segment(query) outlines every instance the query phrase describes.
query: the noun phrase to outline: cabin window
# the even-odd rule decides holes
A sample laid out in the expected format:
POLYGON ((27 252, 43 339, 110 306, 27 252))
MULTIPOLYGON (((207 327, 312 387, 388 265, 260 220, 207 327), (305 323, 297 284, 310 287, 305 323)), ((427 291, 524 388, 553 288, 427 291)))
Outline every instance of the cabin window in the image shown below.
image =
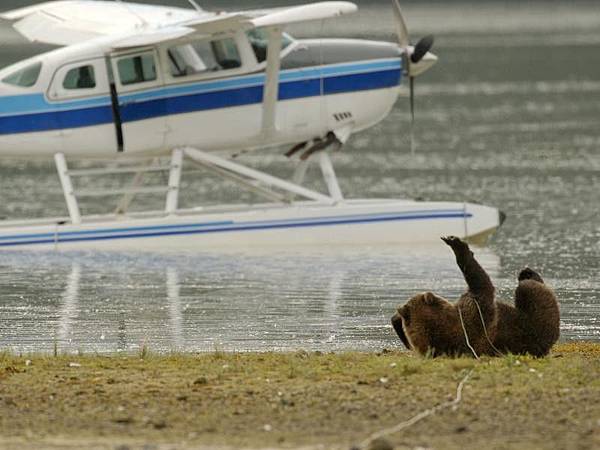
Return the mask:
POLYGON ((94 67, 90 65, 86 65, 69 70, 66 75, 63 82, 63 87, 68 90, 83 89, 92 89, 96 87, 94 67))
POLYGON ((152 81, 156 80, 157 78, 156 66, 153 54, 144 54, 120 59, 117 63, 121 85, 127 85, 152 81))
POLYGON ((167 52, 169 60, 170 72, 173 77, 180 77, 194 75, 200 73, 239 68, 242 64, 238 49, 234 39, 229 38, 213 41, 196 41, 170 48, 167 52))
POLYGON ((18 71, 2 79, 2 82, 12 85, 22 87, 31 87, 36 84, 42 69, 42 63, 36 63, 18 71))
MULTIPOLYGON (((246 33, 249 41, 255 54, 257 61, 260 63, 264 62, 267 58, 268 43, 269 39, 269 34, 267 30, 263 28, 257 28, 251 30, 246 33)), ((282 37, 282 46, 281 50, 283 50, 289 46, 293 41, 291 37, 284 33, 282 37)))

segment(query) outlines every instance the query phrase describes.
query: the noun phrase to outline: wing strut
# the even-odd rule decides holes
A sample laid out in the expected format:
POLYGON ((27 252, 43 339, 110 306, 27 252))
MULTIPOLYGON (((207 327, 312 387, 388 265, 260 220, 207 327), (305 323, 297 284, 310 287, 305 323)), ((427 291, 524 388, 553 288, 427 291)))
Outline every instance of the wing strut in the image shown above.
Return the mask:
POLYGON ((266 77, 263 98, 262 134, 264 139, 270 137, 276 132, 276 114, 279 89, 279 79, 281 59, 282 33, 282 29, 278 27, 268 27, 269 37, 267 55, 266 77))
POLYGON ((111 101, 111 106, 116 135, 117 149, 118 152, 124 152, 124 140, 120 108, 114 73, 112 66, 112 60, 110 55, 106 55, 105 60, 110 91, 111 101))

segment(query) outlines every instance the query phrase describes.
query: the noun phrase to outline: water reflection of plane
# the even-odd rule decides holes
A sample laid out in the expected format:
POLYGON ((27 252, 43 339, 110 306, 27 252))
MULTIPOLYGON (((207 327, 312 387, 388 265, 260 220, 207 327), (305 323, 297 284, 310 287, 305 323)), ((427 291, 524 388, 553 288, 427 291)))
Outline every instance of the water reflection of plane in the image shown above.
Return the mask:
POLYGON ((183 320, 182 309, 180 297, 180 285, 179 274, 176 268, 168 266, 166 274, 167 298, 169 309, 169 314, 171 326, 172 342, 173 350, 183 350, 184 346, 184 339, 182 326, 183 320))
MULTIPOLYGON (((80 316, 80 289, 82 274, 81 264, 73 263, 70 272, 67 277, 65 289, 63 293, 59 313, 59 320, 56 338, 58 348, 62 351, 68 351, 81 350, 84 343, 74 338, 78 318, 82 323, 86 319, 80 316)), ((180 283, 177 268, 169 267, 166 271, 165 279, 166 285, 166 298, 168 305, 169 326, 171 337, 171 350, 182 350, 185 346, 183 331, 183 317, 180 296, 180 283)), ((115 347, 116 352, 125 352, 131 349, 127 333, 127 322, 131 319, 121 313, 118 320, 115 347)), ((80 322, 80 327, 90 329, 99 343, 105 339, 110 339, 105 333, 101 328, 95 328, 102 325, 95 320, 89 327, 80 322)), ((110 349, 110 340, 107 343, 110 349)), ((136 339, 132 335, 130 339, 136 339)), ((100 346, 94 345, 96 349, 100 346)))
POLYGON ((78 313, 79 288, 81 275, 81 265, 75 262, 72 266, 71 271, 67 278, 67 285, 64 292, 63 291, 61 306, 59 314, 59 323, 57 335, 58 345, 64 349, 71 346, 73 342, 72 335, 72 327, 73 323, 77 317, 78 313))
MULTIPOLYGON (((152 292, 147 296, 143 290, 145 282, 132 284, 135 294, 132 298, 121 289, 123 279, 109 280, 109 303, 105 303, 98 295, 99 285, 93 290, 97 295, 87 299, 81 297, 82 266, 73 263, 62 298, 56 335, 61 349, 115 351, 133 351, 136 345, 146 344, 154 350, 212 349, 215 342, 234 350, 285 348, 314 348, 318 347, 355 348, 373 345, 385 336, 388 319, 395 307, 419 291, 433 290, 454 300, 464 289, 464 282, 451 254, 441 245, 435 251, 401 248, 373 250, 368 255, 352 253, 306 257, 305 264, 290 264, 287 256, 271 256, 269 261, 262 257, 246 259, 241 263, 237 257, 214 260, 211 266, 217 268, 198 274, 204 281, 198 285, 198 280, 188 285, 188 291, 193 297, 191 310, 184 316, 185 302, 181 297, 180 271, 168 263, 164 273, 164 285, 150 286, 152 292), (80 301, 103 303, 91 316, 85 317, 80 301), (240 327, 238 311, 242 299, 246 309, 244 321, 240 327), (185 320, 195 329, 186 339, 185 320), (84 333, 72 332, 77 325, 84 333), (215 288, 223 293, 209 294, 215 288), (232 271, 240 276, 231 278, 232 271)), ((499 277, 500 259, 489 249, 475 249, 478 259, 496 283, 503 283, 499 277)), ((144 280, 157 277, 152 273, 145 273, 144 280)), ((112 275, 131 277, 116 270, 112 275)))

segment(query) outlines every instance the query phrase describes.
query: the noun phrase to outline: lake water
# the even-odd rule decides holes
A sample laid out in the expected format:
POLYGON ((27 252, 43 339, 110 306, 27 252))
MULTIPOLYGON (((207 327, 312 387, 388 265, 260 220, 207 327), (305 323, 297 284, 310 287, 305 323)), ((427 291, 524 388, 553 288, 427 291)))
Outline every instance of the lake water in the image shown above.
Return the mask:
MULTIPOLYGON (((346 197, 415 197, 434 200, 472 200, 500 207, 509 217, 486 248, 475 250, 496 283, 499 298, 511 300, 519 269, 526 264, 538 269, 556 291, 561 303, 561 339, 600 340, 600 15, 596 3, 562 2, 446 2, 420 4, 403 2, 408 24, 416 37, 434 31, 439 64, 417 81, 417 153, 410 155, 408 133, 408 101, 402 98, 386 121, 354 137, 333 159, 346 197)), ((193 254, 171 255, 97 253, 34 253, 10 251, 0 254, 0 347, 23 351, 39 351, 132 352, 145 345, 154 351, 269 350, 317 349, 322 350, 376 350, 400 346, 388 322, 396 306, 417 292, 431 289, 451 299, 458 297, 465 287, 450 251, 441 244, 427 247, 312 249, 254 254, 193 254)), ((54 168, 46 162, 1 161, 0 166, 0 217, 31 217, 65 215, 62 195, 54 168)), ((295 31, 297 35, 320 33, 393 40, 393 26, 388 1, 360 2, 362 13, 324 26, 318 23, 295 31)), ((239 200, 240 194, 232 184, 187 171, 183 206, 192 206, 200 195, 211 203, 239 200)), ((0 66, 40 49, 23 43, 5 26, 0 29, 0 66)), ((280 151, 243 157, 247 163, 287 177, 292 171, 280 151)), ((85 212, 105 211, 107 206, 97 200, 83 204, 85 212)), ((147 197, 136 207, 161 206, 162 199, 147 197)), ((2 8, 27 4, 15 1, 2 3, 2 8)), ((202 4, 227 7, 231 2, 212 2, 202 4)), ((257 6, 269 6, 276 2, 262 0, 257 6)))

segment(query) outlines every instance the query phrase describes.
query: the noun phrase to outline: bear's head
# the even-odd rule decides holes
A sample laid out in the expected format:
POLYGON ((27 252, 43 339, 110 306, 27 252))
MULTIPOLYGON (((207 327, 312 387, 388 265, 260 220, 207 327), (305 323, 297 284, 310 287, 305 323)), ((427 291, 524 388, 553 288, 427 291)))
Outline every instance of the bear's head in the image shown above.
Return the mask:
POLYGON ((413 297, 405 304, 399 307, 396 314, 392 318, 392 325, 398 335, 406 347, 424 355, 437 347, 435 336, 441 337, 444 328, 443 323, 454 320, 455 312, 453 306, 445 299, 430 292, 424 292, 413 297))

